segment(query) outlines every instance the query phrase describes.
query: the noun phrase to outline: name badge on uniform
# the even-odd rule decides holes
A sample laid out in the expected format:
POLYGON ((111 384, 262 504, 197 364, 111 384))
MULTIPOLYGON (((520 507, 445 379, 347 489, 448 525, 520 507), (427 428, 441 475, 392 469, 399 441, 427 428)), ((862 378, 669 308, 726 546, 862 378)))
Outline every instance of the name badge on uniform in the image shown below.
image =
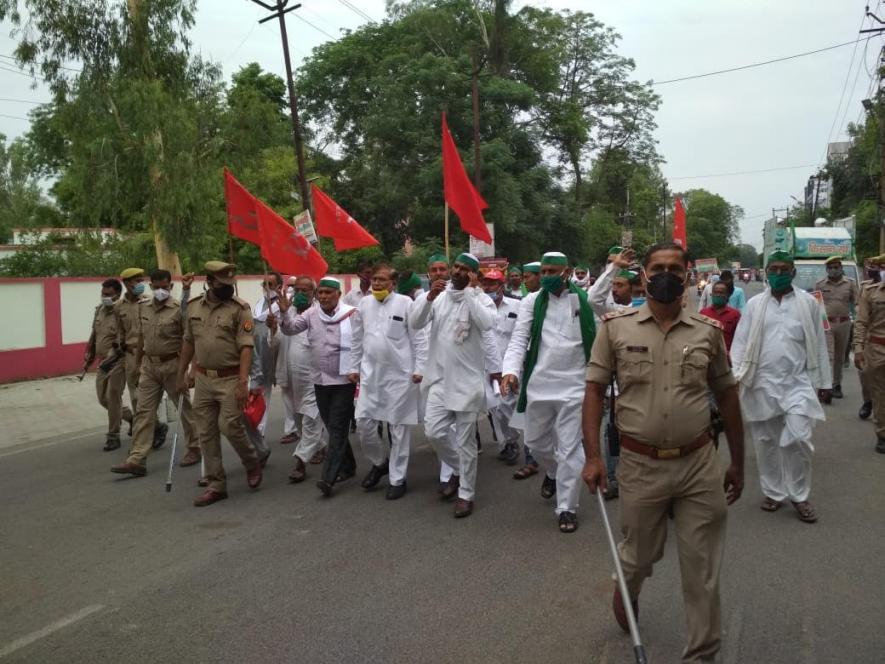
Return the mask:
POLYGON ((626 349, 627 352, 632 352, 647 353, 649 349, 647 346, 627 346, 626 349))
POLYGON ((391 317, 394 321, 403 322, 404 322, 404 318, 400 316, 395 315, 391 317))
POLYGON ((507 314, 507 318, 511 318, 514 319, 518 317, 518 314, 513 312, 511 312, 507 314))

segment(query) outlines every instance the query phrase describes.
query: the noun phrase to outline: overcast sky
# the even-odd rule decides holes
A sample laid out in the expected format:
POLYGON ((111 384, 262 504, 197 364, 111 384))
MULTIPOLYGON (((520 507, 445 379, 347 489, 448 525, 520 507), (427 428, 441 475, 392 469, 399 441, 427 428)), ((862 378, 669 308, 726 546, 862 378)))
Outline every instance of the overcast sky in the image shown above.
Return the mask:
MULTIPOLYGON (((742 207, 747 217, 741 222, 742 240, 760 247, 762 222, 772 209, 792 204, 791 194, 800 199, 807 178, 823 160, 827 141, 844 139, 847 123, 858 119, 862 112, 860 101, 868 95, 882 38, 878 36, 857 46, 852 69, 853 45, 749 70, 656 87, 663 100, 657 115, 659 150, 666 162, 662 168, 673 190, 703 187, 742 207), (800 166, 789 170, 743 175, 720 174, 800 166)), ((631 2, 623 0, 541 0, 533 5, 589 11, 622 34, 619 52, 636 60, 638 80, 664 80, 759 62, 855 40, 863 17, 865 0, 720 0, 716 2, 678 0, 631 2)), ((200 0, 193 42, 202 55, 222 64, 226 78, 245 63, 256 61, 264 68, 284 76, 277 23, 257 24, 264 11, 248 0, 200 0)), ((365 18, 339 0, 302 0, 302 8, 296 12, 313 27, 289 14, 289 35, 293 58, 299 63, 315 46, 367 22, 365 18)), ((0 97, 44 102, 49 97, 43 88, 31 89, 29 78, 7 71, 9 61, 0 64, 0 97)), ((28 122, 6 116, 25 117, 32 105, 0 99, 0 131, 11 138, 25 132, 28 122)), ((349 2, 377 21, 384 17, 384 0, 353 0, 349 2)), ((0 55, 10 55, 14 46, 6 24, 0 36, 0 55)), ((516 1, 514 10, 530 3, 516 1)))

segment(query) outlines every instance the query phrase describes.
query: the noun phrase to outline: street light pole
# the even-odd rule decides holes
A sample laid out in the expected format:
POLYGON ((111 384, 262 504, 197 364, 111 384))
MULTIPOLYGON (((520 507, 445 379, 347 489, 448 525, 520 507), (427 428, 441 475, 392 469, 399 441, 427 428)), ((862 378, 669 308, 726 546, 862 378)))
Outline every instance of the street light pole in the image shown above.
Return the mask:
POLYGON ((312 211, 311 201, 306 174, 301 126, 298 110, 296 94, 289 50, 285 14, 300 8, 300 3, 287 8, 289 0, 277 0, 274 6, 258 0, 250 0, 273 13, 258 22, 263 23, 277 18, 279 22, 286 73, 286 78, 289 95, 289 101, 293 140, 298 171, 298 180, 300 195, 304 209, 312 211))

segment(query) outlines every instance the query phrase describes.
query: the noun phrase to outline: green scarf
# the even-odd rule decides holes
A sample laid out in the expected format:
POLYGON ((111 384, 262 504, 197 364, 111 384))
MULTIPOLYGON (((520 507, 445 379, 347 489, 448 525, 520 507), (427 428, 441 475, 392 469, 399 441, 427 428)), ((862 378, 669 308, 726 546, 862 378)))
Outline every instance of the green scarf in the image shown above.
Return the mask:
MULTIPOLYGON (((527 397, 527 388, 529 380, 537 362, 543 326, 546 315, 549 298, 549 293, 542 289, 539 293, 534 305, 530 342, 525 361, 522 384, 517 407, 517 412, 525 412, 527 397)), ((568 282, 568 290, 577 295, 579 302, 579 315, 585 362, 589 361, 591 351, 595 336, 595 320, 591 309, 589 305, 586 292, 573 283, 568 282)))

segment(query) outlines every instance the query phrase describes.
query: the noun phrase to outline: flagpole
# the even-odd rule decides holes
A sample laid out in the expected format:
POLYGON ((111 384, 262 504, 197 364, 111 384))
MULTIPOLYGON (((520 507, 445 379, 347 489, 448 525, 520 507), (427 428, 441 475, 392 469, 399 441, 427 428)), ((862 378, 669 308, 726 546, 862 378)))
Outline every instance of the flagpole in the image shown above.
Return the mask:
POLYGON ((450 260, 449 233, 449 206, 446 201, 445 206, 444 222, 445 244, 445 250, 447 261, 450 260))
MULTIPOLYGON (((232 237, 229 235, 228 239, 229 239, 229 264, 235 264, 234 259, 234 250, 232 241, 232 237)), ((238 298, 238 290, 237 283, 235 280, 234 285, 235 290, 235 294, 238 298)))

